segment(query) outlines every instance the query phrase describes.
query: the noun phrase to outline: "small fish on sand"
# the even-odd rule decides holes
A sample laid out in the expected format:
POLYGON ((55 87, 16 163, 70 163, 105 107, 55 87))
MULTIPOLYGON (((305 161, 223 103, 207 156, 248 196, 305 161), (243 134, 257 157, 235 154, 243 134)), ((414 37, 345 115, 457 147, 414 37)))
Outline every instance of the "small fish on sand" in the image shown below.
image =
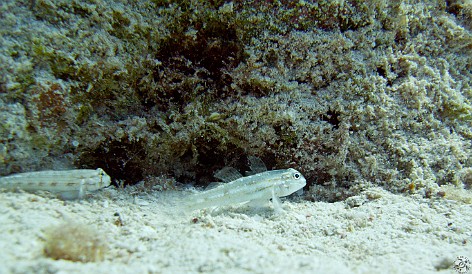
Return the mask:
POLYGON ((247 202, 251 205, 260 205, 267 202, 271 199, 275 212, 282 212, 281 202, 279 197, 287 196, 303 188, 306 184, 306 180, 300 172, 292 168, 268 171, 262 160, 251 155, 249 159, 251 172, 245 177, 233 167, 226 167, 215 173, 215 177, 224 182, 215 187, 190 196, 186 201, 184 206, 190 210, 194 210, 214 207, 218 207, 247 202))

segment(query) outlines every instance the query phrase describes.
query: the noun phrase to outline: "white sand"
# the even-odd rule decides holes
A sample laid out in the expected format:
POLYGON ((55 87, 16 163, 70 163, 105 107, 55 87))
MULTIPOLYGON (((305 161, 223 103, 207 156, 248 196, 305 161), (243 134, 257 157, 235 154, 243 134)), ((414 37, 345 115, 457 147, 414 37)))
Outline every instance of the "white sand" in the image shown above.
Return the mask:
POLYGON ((1 260, 0 273, 241 273, 455 273, 452 267, 455 258, 462 255, 472 259, 472 205, 442 199, 432 200, 394 195, 381 190, 373 189, 361 196, 354 197, 345 202, 329 203, 301 201, 297 202, 285 201, 283 215, 274 215, 270 208, 258 209, 230 208, 211 213, 206 212, 180 213, 166 201, 175 201, 181 193, 158 192, 133 196, 132 192, 109 189, 81 201, 66 202, 39 195, 24 193, 0 193, 0 226, 2 233, 0 239, 1 260), (96 233, 107 239, 109 248, 105 261, 86 263, 49 259, 43 254, 45 229, 66 221, 89 224, 96 228, 96 233), (123 225, 119 227, 119 216, 123 225))

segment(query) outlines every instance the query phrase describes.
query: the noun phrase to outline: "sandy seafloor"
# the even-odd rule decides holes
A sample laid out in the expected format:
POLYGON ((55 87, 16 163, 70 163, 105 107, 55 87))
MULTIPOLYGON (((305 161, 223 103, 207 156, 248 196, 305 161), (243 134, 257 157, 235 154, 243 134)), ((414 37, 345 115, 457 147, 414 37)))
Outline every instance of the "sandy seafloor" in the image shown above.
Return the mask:
POLYGON ((444 199, 427 199, 411 196, 395 195, 380 189, 370 189, 360 196, 353 197, 343 202, 329 203, 289 199, 284 200, 284 213, 274 214, 269 203, 265 208, 230 207, 212 211, 199 211, 183 213, 175 206, 184 192, 169 192, 133 193, 132 189, 118 190, 110 187, 80 201, 64 201, 43 195, 5 192, 0 193, 0 244, 1 256, 0 273, 455 273, 452 266, 457 256, 465 256, 472 259, 472 205, 444 199), (106 241, 108 248, 103 261, 86 263, 50 259, 43 254, 45 229, 65 221, 91 225, 106 241))

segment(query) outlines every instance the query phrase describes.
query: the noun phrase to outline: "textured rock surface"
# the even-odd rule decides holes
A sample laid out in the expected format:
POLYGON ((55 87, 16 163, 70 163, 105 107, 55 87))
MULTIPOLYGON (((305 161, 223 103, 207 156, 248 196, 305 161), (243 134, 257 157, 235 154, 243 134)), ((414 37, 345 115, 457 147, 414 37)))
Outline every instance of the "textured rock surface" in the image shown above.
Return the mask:
POLYGON ((471 1, 416 1, 412 2, 370 1, 269 1, 112 1, 38 1, 26 2, 7 0, 0 5, 0 61, 2 65, 0 72, 0 174, 51 168, 103 168, 119 183, 131 184, 163 174, 175 176, 178 181, 205 184, 211 181, 213 172, 226 164, 242 168, 247 155, 258 155, 274 168, 293 167, 303 172, 309 183, 309 197, 327 201, 342 200, 372 185, 399 192, 418 193, 426 197, 447 195, 438 186, 451 185, 458 189, 469 189, 471 180, 471 66, 472 62, 471 1))

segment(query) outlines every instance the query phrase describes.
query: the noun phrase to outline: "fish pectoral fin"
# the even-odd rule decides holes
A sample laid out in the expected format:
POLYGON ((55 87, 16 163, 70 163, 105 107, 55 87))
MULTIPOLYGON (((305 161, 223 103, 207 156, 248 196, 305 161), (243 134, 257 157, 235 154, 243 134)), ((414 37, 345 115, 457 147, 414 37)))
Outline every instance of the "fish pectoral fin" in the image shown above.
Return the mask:
POLYGON ((272 190, 272 202, 274 209, 275 213, 278 214, 283 212, 282 203, 280 199, 275 193, 274 187, 272 190))
POLYGON ((255 200, 251 200, 245 204, 247 206, 256 208, 265 206, 268 201, 268 199, 253 199, 255 200))
POLYGON ((83 191, 79 190, 71 190, 67 191, 62 191, 57 193, 57 194, 61 199, 65 200, 69 200, 82 199, 84 196, 85 195, 83 191))
POLYGON ((224 167, 224 168, 216 172, 214 175, 215 178, 222 180, 222 181, 227 183, 238 179, 243 177, 243 175, 233 167, 224 167))
POLYGON ((303 188, 301 188, 295 192, 295 195, 297 196, 301 196, 305 193, 304 192, 303 188))

